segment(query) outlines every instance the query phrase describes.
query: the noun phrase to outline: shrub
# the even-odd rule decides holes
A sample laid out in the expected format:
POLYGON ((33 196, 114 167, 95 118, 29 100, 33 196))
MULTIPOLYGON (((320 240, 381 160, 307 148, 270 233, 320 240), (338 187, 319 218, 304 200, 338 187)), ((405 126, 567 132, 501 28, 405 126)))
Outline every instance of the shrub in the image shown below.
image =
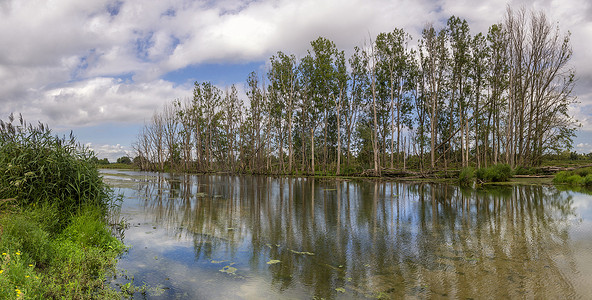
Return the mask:
POLYGON ((92 152, 78 146, 72 136, 68 139, 54 136, 44 125, 32 126, 23 121, 21 117, 15 126, 12 114, 8 123, 0 121, 0 247, 2 253, 0 271, 0 299, 94 299, 121 298, 115 291, 104 285, 106 272, 115 267, 115 259, 123 248, 123 244, 112 236, 105 220, 107 209, 115 200, 111 191, 102 181, 95 164, 91 161, 92 152))
POLYGON ((53 136, 50 129, 40 123, 37 127, 26 123, 21 117, 17 125, 13 125, 14 118, 11 114, 8 123, 0 120, 0 181, 0 199, 15 198, 20 206, 32 204, 38 205, 47 202, 57 205, 60 211, 68 211, 75 210, 83 204, 94 204, 105 209, 110 198, 109 190, 102 181, 95 164, 91 162, 92 152, 85 148, 78 145, 71 134, 69 139, 53 136))
POLYGON ((522 166, 518 166, 513 170, 513 174, 516 175, 533 175, 539 173, 540 173, 540 169, 532 168, 531 167, 527 168, 522 166))
POLYGON ((588 168, 581 168, 574 171, 574 173, 582 177, 586 177, 588 175, 592 174, 592 168, 590 167, 586 167, 588 168))
POLYGON ((571 171, 562 171, 557 173, 553 179, 554 184, 566 184, 574 186, 579 185, 590 187, 592 186, 592 168, 584 168, 571 171))
POLYGON ((483 168, 479 169, 475 172, 475 176, 480 180, 484 182, 499 182, 506 181, 510 178, 512 171, 510 166, 506 164, 498 164, 487 168, 483 168))
POLYGON ((553 179, 553 182, 557 184, 560 183, 565 183, 568 176, 569 176, 569 172, 565 171, 561 171, 557 173, 556 174, 553 179))
POLYGON ((565 183, 569 184, 570 185, 579 185, 583 183, 583 178, 579 175, 575 174, 569 176, 565 179, 565 183))
POLYGON ((467 167, 462 169, 459 175, 459 184, 464 185, 469 185, 474 181, 475 177, 475 169, 471 167, 467 167))

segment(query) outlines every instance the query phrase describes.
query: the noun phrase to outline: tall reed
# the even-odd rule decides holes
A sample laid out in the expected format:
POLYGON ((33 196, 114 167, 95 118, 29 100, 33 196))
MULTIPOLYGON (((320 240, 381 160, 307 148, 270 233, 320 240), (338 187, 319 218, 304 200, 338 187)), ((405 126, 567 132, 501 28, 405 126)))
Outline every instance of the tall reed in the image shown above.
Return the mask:
POLYGON ((54 135, 48 127, 41 123, 36 125, 28 124, 20 115, 17 121, 11 114, 7 122, 0 120, 0 199, 15 199, 17 205, 22 206, 49 203, 57 206, 60 211, 74 211, 84 204, 96 205, 105 209, 110 200, 109 190, 102 181, 95 164, 90 161, 93 156, 92 151, 78 144, 72 134, 67 138, 54 135))

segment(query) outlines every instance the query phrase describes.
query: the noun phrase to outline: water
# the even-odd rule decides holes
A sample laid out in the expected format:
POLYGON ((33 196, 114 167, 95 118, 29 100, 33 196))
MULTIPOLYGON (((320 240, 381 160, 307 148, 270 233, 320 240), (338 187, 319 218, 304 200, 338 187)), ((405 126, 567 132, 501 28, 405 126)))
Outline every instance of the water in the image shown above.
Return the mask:
POLYGON ((170 175, 128 171, 104 170, 103 174, 106 182, 125 196, 120 213, 129 225, 122 233, 124 242, 132 248, 119 261, 118 268, 126 270, 127 276, 116 278, 115 283, 124 284, 133 276, 135 285, 146 283, 149 288, 146 294, 137 297, 151 299, 287 299, 336 298, 343 299, 380 298, 592 298, 592 195, 572 191, 560 191, 550 186, 506 186, 476 190, 441 184, 330 180, 249 176, 208 176, 170 175))

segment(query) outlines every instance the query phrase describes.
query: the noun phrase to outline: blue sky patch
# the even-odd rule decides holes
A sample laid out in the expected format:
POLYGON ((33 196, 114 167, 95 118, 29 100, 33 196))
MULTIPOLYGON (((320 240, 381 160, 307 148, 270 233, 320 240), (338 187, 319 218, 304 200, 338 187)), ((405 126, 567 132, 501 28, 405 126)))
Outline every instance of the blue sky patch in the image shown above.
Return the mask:
POLYGON ((230 85, 239 82, 245 82, 252 71, 256 71, 261 75, 263 75, 263 71, 264 61, 259 61, 240 64, 209 63, 194 65, 170 72, 164 75, 162 79, 173 82, 179 85, 190 84, 196 81, 202 82, 205 81, 209 81, 216 85, 223 86, 230 85))

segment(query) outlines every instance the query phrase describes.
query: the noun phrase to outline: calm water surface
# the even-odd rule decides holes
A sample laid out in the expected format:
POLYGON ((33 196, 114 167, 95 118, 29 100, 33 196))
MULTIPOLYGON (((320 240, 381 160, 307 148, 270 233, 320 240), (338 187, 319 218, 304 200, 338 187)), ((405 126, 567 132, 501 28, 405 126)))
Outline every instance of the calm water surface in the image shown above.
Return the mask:
MULTIPOLYGON (((125 244, 132 247, 117 264, 138 285, 145 283, 151 287, 146 295, 134 295, 139 299, 214 299, 411 298, 592 298, 592 196, 585 193, 558 190, 547 186, 509 186, 475 190, 440 184, 352 181, 248 176, 209 176, 173 175, 130 171, 104 170, 104 180, 124 196, 120 214, 129 225, 122 233, 125 244)), ((122 284, 130 281, 120 275, 114 282, 122 284)))

